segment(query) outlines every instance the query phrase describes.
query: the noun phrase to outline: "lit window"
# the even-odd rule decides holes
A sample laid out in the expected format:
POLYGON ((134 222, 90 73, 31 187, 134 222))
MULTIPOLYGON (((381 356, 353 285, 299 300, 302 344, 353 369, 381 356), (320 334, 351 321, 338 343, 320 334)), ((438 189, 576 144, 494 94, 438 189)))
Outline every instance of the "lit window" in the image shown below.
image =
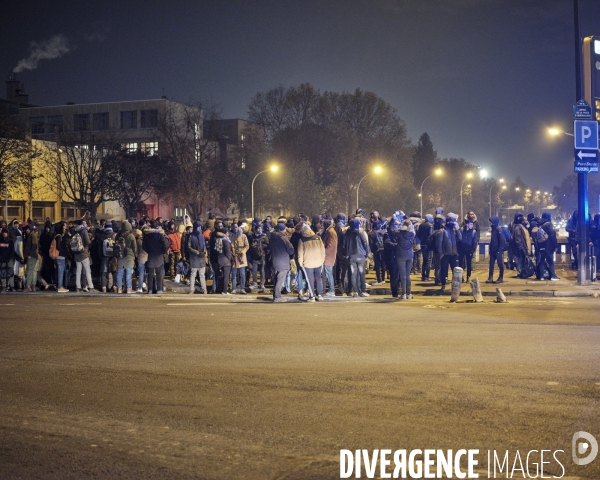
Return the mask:
POLYGON ((137 111, 120 111, 120 129, 137 129, 137 111))
POLYGON ((138 144, 136 143, 125 143, 127 144, 123 144, 122 147, 127 153, 132 154, 137 152, 138 148, 138 144))
POLYGON ((140 144, 141 151, 145 153, 150 156, 158 154, 158 142, 144 142, 140 144))

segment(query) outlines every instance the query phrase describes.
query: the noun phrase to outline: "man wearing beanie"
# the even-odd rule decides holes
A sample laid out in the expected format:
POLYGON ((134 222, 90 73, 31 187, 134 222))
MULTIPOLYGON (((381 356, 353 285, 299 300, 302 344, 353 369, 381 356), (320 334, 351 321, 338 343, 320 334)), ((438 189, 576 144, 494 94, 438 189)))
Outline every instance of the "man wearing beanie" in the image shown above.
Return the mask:
POLYGON ((434 252, 429 249, 428 240, 433 233, 433 215, 429 214, 425 214, 425 219, 419 226, 417 230, 416 235, 421 246, 422 256, 422 262, 421 281, 430 281, 431 260, 434 252))
POLYGON ((317 300, 322 301, 323 299, 322 267, 325 259, 325 249, 321 237, 312 230, 305 222, 302 228, 302 236, 298 243, 298 264, 305 274, 309 296, 308 302, 315 302, 315 297, 314 286, 316 281, 317 300))
POLYGON ((354 297, 365 297, 370 296, 366 291, 365 269, 366 259, 369 253, 369 247, 366 235, 361 229, 361 220, 355 217, 350 223, 350 227, 345 236, 345 257, 349 259, 351 281, 354 297))

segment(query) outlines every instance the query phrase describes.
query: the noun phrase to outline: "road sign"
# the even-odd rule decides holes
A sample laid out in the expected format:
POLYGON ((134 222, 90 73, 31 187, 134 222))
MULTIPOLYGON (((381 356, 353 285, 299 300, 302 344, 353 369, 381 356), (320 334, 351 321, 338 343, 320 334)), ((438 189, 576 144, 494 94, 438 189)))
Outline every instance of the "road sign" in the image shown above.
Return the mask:
POLYGON ((575 152, 575 159, 584 162, 586 161, 591 162, 599 162, 599 154, 598 150, 587 150, 575 149, 574 154, 575 152))
POLYGON ((574 143, 576 149, 598 150, 598 122, 594 121, 586 121, 574 120, 574 143))
POLYGON ((573 116, 574 120, 592 120, 592 107, 587 101, 583 100, 579 100, 573 107, 573 116))
POLYGON ((574 166, 574 173, 598 173, 600 164, 596 159, 596 161, 592 161, 575 159, 574 166))

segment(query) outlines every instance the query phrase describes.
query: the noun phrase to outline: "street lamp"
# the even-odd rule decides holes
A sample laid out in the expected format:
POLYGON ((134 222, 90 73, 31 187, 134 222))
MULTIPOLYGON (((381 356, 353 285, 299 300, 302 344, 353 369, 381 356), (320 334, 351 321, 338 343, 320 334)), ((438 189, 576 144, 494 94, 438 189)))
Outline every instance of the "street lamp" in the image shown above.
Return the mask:
POLYGON ((463 210, 463 189, 465 181, 473 177, 473 175, 470 171, 463 180, 463 181, 461 184, 460 198, 461 208, 461 215, 460 220, 461 222, 464 217, 463 210))
MULTIPOLYGON (((494 187, 496 184, 496 182, 494 182, 491 187, 490 189, 489 196, 490 214, 489 218, 492 218, 492 191, 494 187)), ((502 177, 500 180, 499 178, 499 183, 503 184, 505 181, 502 177)), ((507 187, 504 185, 501 187, 504 189, 507 187)))
POLYGON ((252 218, 254 219, 255 215, 254 206, 254 183, 257 177, 261 174, 269 171, 273 172, 277 172, 278 168, 278 166, 273 164, 270 168, 259 172, 254 176, 252 183, 251 195, 252 207, 252 218))
POLYGON ((571 133, 566 132, 561 129, 555 128, 550 128, 546 131, 552 136, 557 136, 561 134, 564 134, 572 137, 575 136, 571 133))
POLYGON ((357 197, 357 203, 356 201, 357 207, 357 211, 359 208, 359 189, 360 185, 364 179, 372 173, 374 173, 378 174, 382 172, 382 168, 380 166, 376 166, 375 168, 374 166, 373 172, 370 172, 363 176, 359 182, 357 188, 357 193, 356 191, 357 197))
POLYGON ((426 180, 434 175, 440 175, 444 172, 439 168, 435 170, 435 172, 424 179, 421 185, 420 192, 421 202, 420 208, 420 212, 424 219, 423 210, 423 186, 426 180))
POLYGON ((18 166, 22 162, 41 156, 41 152, 36 152, 31 155, 23 158, 19 160, 12 165, 8 171, 5 182, 5 206, 4 215, 8 226, 8 197, 9 195, 8 190, 8 186, 11 174, 14 168, 18 166))

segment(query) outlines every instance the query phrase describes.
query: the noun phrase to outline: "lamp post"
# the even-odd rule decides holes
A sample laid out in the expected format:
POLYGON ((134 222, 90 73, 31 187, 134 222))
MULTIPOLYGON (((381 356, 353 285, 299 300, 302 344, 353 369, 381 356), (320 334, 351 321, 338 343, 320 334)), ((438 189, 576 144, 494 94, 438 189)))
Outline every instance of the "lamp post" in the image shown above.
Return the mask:
POLYGON ((9 194, 8 192, 8 188, 10 177, 14 168, 18 166, 21 163, 28 160, 39 157, 41 154, 41 152, 36 152, 31 155, 23 158, 19 160, 12 165, 8 171, 5 181, 5 208, 4 212, 7 224, 8 226, 8 198, 9 194))
POLYGON ((275 172, 279 169, 277 165, 272 165, 270 168, 259 172, 254 176, 252 183, 251 195, 252 207, 252 218, 254 219, 255 214, 254 207, 254 183, 257 177, 261 174, 270 171, 275 172))
MULTIPOLYGON (((496 187, 496 182, 494 182, 491 187, 490 189, 489 196, 490 214, 489 218, 492 218, 492 191, 494 187, 495 185, 496 187)), ((499 183, 503 184, 504 183, 504 179, 502 177, 499 181, 499 183)), ((505 188, 504 184, 503 187, 504 188, 505 188)))
POLYGON ((426 180, 434 175, 442 175, 442 171, 439 167, 435 172, 424 179, 421 185, 420 192, 420 196, 421 200, 420 205, 420 212, 422 217, 424 218, 423 209, 423 187, 426 180))
POLYGON ((562 134, 568 135, 569 136, 574 137, 574 134, 566 132, 560 129, 556 128, 550 128, 547 130, 550 135, 555 136, 562 134))
POLYGON ((464 184, 466 180, 472 178, 473 175, 470 171, 463 180, 463 182, 461 184, 460 198, 461 210, 461 214, 460 220, 461 222, 464 217, 463 208, 463 190, 464 184))
POLYGON ((362 177, 358 184, 357 189, 356 196, 357 194, 356 206, 357 211, 359 208, 359 191, 360 185, 364 179, 372 173, 374 173, 378 174, 382 171, 381 167, 377 166, 376 166, 373 171, 366 174, 366 175, 362 177))

